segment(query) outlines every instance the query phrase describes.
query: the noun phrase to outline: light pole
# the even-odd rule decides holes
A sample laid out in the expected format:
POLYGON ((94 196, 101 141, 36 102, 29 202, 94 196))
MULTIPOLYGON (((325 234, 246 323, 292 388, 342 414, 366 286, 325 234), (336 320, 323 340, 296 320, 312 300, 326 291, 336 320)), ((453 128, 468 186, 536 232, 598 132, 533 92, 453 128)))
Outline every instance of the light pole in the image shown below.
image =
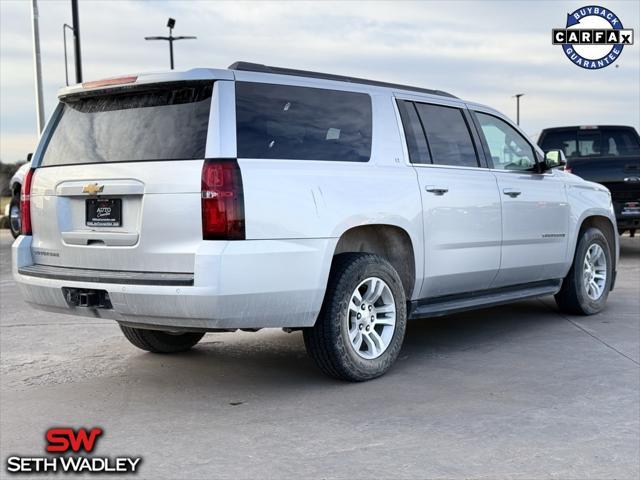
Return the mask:
POLYGON ((44 127, 44 111, 42 87, 41 55, 40 51, 39 30, 39 15, 38 11, 37 0, 32 0, 31 4, 32 22, 33 45, 34 61, 35 91, 36 95, 35 100, 36 100, 37 124, 38 135, 40 135, 44 127))
POLYGON ((74 39, 75 73, 76 71, 76 83, 82 83, 83 76, 82 72, 81 51, 80 36, 79 15, 78 8, 78 0, 71 0, 72 12, 73 35, 74 39))
POLYGON ((516 118, 517 120, 517 124, 519 127, 520 121, 520 97, 524 96, 526 94, 522 93, 520 93, 513 96, 516 98, 517 114, 516 118))
POLYGON ((172 31, 174 27, 176 22, 174 18, 169 18, 167 24, 168 29, 169 27, 169 36, 151 36, 145 37, 145 40, 164 40, 169 42, 170 62, 170 67, 172 71, 174 68, 173 42, 177 40, 194 39, 198 37, 192 36, 173 36, 172 31))

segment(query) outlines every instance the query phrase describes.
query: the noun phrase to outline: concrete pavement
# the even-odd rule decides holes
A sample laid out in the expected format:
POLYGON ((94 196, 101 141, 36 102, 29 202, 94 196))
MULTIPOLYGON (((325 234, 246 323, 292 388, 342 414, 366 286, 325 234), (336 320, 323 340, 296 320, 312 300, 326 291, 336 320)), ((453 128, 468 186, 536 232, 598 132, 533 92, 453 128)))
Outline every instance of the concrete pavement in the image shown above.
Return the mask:
POLYGON ((359 385, 327 380, 305 355, 301 334, 269 330, 256 333, 208 334, 192 352, 176 356, 158 356, 137 350, 126 341, 114 322, 38 312, 22 303, 9 272, 10 238, 4 230, 0 237, 0 335, 1 361, 0 402, 2 477, 8 454, 41 456, 44 452, 44 433, 50 426, 100 426, 106 431, 97 446, 96 455, 139 455, 144 458, 138 478, 564 478, 639 478, 640 464, 640 238, 624 238, 618 281, 604 313, 590 317, 570 317, 557 313, 552 297, 443 318, 410 323, 402 355, 394 368, 382 378, 359 385))

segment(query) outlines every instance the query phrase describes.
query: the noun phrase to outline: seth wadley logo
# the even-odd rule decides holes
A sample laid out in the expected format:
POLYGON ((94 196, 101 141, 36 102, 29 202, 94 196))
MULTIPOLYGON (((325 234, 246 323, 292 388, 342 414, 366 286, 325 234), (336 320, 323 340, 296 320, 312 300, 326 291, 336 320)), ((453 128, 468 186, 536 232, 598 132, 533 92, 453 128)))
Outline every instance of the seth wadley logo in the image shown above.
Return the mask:
POLYGON ((567 14, 566 27, 552 29, 552 44, 561 45, 567 57, 577 66, 591 70, 603 68, 615 63, 620 55, 625 45, 633 45, 634 29, 625 29, 619 17, 612 11, 601 6, 590 5, 580 8, 567 14))
POLYGON ((47 444, 44 450, 51 456, 28 456, 12 455, 7 458, 6 469, 8 473, 16 474, 29 473, 91 473, 114 474, 137 473, 142 457, 100 457, 87 454, 93 451, 99 439, 104 432, 102 428, 96 427, 90 429, 80 428, 76 430, 66 427, 50 428, 46 433, 45 438, 47 444), (81 450, 88 453, 80 454, 81 450))

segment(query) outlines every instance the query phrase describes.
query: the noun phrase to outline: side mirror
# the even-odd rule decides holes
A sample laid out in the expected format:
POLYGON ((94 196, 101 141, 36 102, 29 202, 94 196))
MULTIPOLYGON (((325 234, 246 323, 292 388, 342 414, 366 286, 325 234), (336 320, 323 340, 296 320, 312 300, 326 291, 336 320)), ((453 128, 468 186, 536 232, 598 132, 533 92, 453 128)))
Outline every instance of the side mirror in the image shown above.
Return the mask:
POLYGON ((547 168, 550 169, 560 167, 564 167, 566 164, 566 158, 563 150, 557 149, 546 151, 545 156, 545 163, 547 168))
POLYGON ((31 162, 33 154, 34 153, 28 153, 27 156, 27 162, 31 162))

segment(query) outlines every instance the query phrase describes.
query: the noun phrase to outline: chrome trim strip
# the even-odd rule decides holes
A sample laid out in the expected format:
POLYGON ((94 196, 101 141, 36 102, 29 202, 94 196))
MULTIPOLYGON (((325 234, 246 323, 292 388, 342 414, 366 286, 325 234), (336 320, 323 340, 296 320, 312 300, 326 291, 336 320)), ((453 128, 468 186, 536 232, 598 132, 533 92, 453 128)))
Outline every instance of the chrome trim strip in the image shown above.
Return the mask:
POLYGON ((194 275, 190 273, 141 272, 73 268, 35 264, 17 269, 19 274, 27 276, 61 280, 83 282, 140 285, 190 286, 194 285, 194 275))

